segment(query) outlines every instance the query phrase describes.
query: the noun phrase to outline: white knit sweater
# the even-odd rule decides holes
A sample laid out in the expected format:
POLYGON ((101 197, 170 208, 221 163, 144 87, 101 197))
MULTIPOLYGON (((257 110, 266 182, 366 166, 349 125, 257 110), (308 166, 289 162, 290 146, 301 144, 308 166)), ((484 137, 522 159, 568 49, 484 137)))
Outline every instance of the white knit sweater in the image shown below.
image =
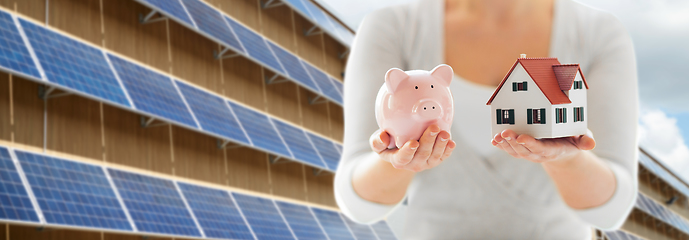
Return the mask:
MULTIPOLYGON (((555 0, 553 25, 549 54, 563 63, 579 63, 589 84, 587 117, 588 125, 598 143, 593 152, 608 163, 616 178, 617 188, 612 198, 606 203, 596 208, 581 210, 571 209, 562 201, 552 181, 539 164, 522 159, 516 159, 501 151, 495 151, 490 144, 490 108, 484 104, 492 92, 489 88, 456 78, 451 86, 457 108, 451 133, 458 145, 452 156, 437 167, 417 174, 407 190, 408 204, 403 239, 590 239, 591 227, 606 229, 619 228, 632 208, 637 192, 637 130, 638 104, 636 63, 631 40, 621 23, 611 15, 570 0, 555 0)), ((429 70, 444 61, 443 38, 444 0, 422 0, 418 2, 379 10, 366 17, 358 31, 348 62, 345 80, 345 128, 344 151, 335 179, 335 194, 338 205, 347 216, 359 222, 372 222, 383 218, 399 205, 381 205, 364 200, 355 193, 350 182, 354 169, 363 161, 381 161, 368 145, 369 136, 378 128, 374 117, 374 104, 377 91, 384 81, 384 74, 390 67, 429 70)))

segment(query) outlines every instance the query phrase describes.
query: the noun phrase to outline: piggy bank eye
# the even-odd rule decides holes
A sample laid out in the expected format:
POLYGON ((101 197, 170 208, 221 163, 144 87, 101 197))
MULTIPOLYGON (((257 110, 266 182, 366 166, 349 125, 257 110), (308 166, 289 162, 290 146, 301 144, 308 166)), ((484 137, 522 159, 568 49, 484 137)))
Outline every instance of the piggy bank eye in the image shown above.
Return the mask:
POLYGON ((415 89, 418 89, 418 86, 415 86, 415 89))
POLYGON ((431 85, 431 88, 433 88, 433 85, 431 85))

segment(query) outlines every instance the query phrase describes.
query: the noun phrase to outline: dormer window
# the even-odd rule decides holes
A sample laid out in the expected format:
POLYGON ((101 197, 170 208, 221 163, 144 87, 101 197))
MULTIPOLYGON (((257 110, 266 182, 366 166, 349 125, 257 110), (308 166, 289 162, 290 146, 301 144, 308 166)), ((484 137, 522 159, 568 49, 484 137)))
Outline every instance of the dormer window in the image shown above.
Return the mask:
POLYGON ((523 82, 513 82, 512 87, 513 85, 513 92, 520 91, 527 91, 527 82, 525 81, 523 82))
POLYGON ((583 87, 583 82, 581 81, 575 81, 573 82, 574 84, 573 89, 582 89, 583 87))

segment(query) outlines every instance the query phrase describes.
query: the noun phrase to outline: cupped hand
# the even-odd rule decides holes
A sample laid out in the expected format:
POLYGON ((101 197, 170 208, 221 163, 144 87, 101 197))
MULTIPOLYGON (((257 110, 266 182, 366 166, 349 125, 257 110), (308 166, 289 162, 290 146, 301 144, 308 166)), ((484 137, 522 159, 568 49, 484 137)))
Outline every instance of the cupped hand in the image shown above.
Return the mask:
POLYGON ((518 135, 514 131, 507 129, 495 135, 491 142, 495 146, 501 149, 516 158, 522 158, 537 163, 551 162, 574 159, 585 150, 590 150, 594 148, 596 143, 590 132, 585 135, 547 139, 536 139, 529 135, 524 134, 518 135))
POLYGON ((391 163, 394 168, 403 169, 414 172, 418 172, 438 166, 442 161, 451 155, 456 146, 449 133, 445 131, 441 131, 438 126, 434 124, 428 127, 423 134, 419 141, 413 140, 407 141, 401 148, 387 149, 390 142, 390 137, 388 133, 382 130, 379 130, 372 134, 370 140, 370 146, 383 160, 391 163))

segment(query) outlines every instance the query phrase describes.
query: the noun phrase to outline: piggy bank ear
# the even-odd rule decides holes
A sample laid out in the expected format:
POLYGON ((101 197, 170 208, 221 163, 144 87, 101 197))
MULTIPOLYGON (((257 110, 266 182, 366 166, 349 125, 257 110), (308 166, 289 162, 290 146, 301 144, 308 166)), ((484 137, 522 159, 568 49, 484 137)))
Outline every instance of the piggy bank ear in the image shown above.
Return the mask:
POLYGON ((402 70, 397 68, 393 68, 389 70, 388 70, 385 76, 385 83, 387 86, 388 91, 394 93, 402 82, 410 77, 409 76, 409 75, 402 70))
POLYGON ((443 83, 446 87, 449 86, 452 80, 454 74, 452 68, 448 65, 444 64, 440 64, 431 71, 431 75, 443 81, 443 83))

